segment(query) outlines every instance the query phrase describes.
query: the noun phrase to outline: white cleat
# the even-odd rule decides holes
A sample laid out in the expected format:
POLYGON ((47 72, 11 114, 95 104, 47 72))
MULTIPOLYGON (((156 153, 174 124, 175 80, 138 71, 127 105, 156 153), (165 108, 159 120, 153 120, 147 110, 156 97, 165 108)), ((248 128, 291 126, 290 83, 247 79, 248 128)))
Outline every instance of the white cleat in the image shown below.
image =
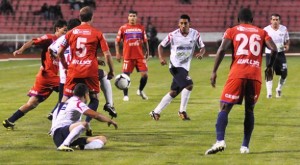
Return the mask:
POLYGON ((272 95, 267 95, 268 100, 269 99, 272 98, 272 95))
POLYGON ((281 90, 276 89, 276 98, 281 98, 282 93, 281 90))
POLYGON ((142 97, 142 99, 147 100, 148 100, 148 98, 146 94, 142 91, 141 92, 138 88, 137 92, 137 96, 138 95, 142 97))
POLYGON ((129 101, 129 97, 128 96, 124 96, 123 99, 123 101, 129 101))
POLYGON ((240 151, 241 154, 248 154, 250 152, 249 148, 245 146, 241 146, 240 151))
POLYGON ((214 154, 218 153, 216 152, 221 152, 225 150, 226 146, 225 141, 223 140, 219 141, 217 141, 212 147, 205 152, 205 155, 214 154))

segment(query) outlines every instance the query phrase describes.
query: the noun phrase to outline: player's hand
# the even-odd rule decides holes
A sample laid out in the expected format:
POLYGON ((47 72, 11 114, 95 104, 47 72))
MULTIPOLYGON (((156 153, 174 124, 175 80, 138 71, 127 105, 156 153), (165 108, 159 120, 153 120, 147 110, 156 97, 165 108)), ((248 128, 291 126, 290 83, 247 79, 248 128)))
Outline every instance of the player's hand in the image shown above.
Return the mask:
POLYGON ((102 66, 106 66, 106 65, 105 61, 98 58, 97 57, 98 63, 98 65, 102 66))
POLYGON ((217 74, 214 72, 211 74, 211 78, 210 79, 212 87, 214 87, 215 89, 216 83, 217 74))
POLYGON ((199 53, 195 55, 196 58, 201 60, 203 58, 203 54, 199 53))
POLYGON ((121 62, 121 58, 120 54, 116 54, 116 60, 119 62, 121 62))
POLYGON ((107 79, 110 80, 114 77, 114 72, 113 71, 109 71, 107 75, 107 79))
POLYGON ((23 53, 19 50, 17 50, 13 52, 13 54, 14 56, 22 54, 23 53))
POLYGON ((164 58, 160 58, 160 61, 161 65, 166 65, 167 63, 165 59, 164 58))
POLYGON ((284 45, 284 51, 289 51, 289 45, 284 45))
POLYGON ((110 127, 110 125, 112 125, 116 128, 114 129, 118 129, 118 127, 117 123, 112 120, 111 119, 108 123, 108 127, 110 127))
POLYGON ((273 79, 273 75, 274 73, 272 67, 267 67, 265 70, 265 80, 268 81, 274 80, 273 79))
POLYGON ((145 54, 145 58, 148 62, 149 58, 149 54, 146 50, 145 54))

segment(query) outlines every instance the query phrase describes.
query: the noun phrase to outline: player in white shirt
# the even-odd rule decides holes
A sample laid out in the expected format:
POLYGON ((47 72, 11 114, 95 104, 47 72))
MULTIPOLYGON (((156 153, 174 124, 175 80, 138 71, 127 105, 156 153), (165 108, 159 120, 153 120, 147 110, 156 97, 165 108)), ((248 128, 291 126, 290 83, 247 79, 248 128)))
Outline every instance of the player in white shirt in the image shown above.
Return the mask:
MULTIPOLYGON (((279 81, 276 90, 276 98, 280 98, 282 94, 282 87, 284 84, 286 80, 287 74, 287 63, 286 59, 285 54, 284 52, 289 50, 290 41, 289 38, 289 34, 287 29, 286 26, 280 24, 281 18, 279 14, 272 14, 270 20, 271 24, 265 27, 264 30, 268 32, 268 34, 273 40, 277 47, 278 51, 277 57, 273 66, 276 75, 280 75, 279 81)), ((266 82, 267 92, 267 98, 272 98, 272 88, 273 84, 272 80, 266 82)), ((270 50, 266 48, 265 52, 266 54, 266 60, 267 64, 270 59, 270 50)))
POLYGON ((94 118, 99 121, 103 122, 107 122, 109 127, 112 123, 116 130, 118 128, 117 123, 105 116, 89 108, 86 103, 89 98, 89 91, 87 86, 82 83, 78 83, 74 89, 74 95, 65 102, 61 109, 57 109, 53 112, 53 116, 52 125, 50 133, 56 146, 57 146, 57 150, 62 151, 73 151, 73 147, 78 146, 82 149, 98 149, 102 148, 105 144, 107 140, 105 136, 85 137, 80 137, 80 135, 88 126, 88 122, 82 122, 81 118, 83 114, 94 118))
POLYGON ((181 92, 181 101, 180 108, 178 114, 182 120, 190 120, 186 112, 188 102, 193 86, 193 82, 190 76, 189 78, 190 63, 194 55, 194 51, 196 46, 201 49, 195 56, 201 60, 205 52, 205 46, 201 38, 200 34, 197 30, 190 28, 190 17, 187 15, 181 15, 179 22, 179 29, 176 30, 168 34, 168 36, 159 44, 158 49, 158 53, 161 65, 166 65, 167 63, 163 56, 163 48, 171 44, 171 51, 169 67, 170 72, 173 76, 173 80, 171 86, 171 90, 163 97, 161 101, 154 110, 150 112, 150 116, 155 120, 159 120, 160 114, 167 105, 181 92))
MULTIPOLYGON (((113 108, 114 103, 113 102, 112 89, 110 81, 107 79, 107 75, 106 74, 102 69, 98 69, 99 80, 101 85, 100 87, 104 94, 106 102, 103 108, 104 110, 108 112, 111 117, 117 117, 117 114, 114 107, 113 108)), ((59 103, 60 103, 63 96, 63 91, 64 85, 66 81, 66 70, 63 66, 61 62, 59 62, 60 83, 59 92, 59 103)), ((63 35, 50 45, 49 48, 50 51, 53 56, 56 56, 61 44, 64 40, 66 36, 63 35)), ((81 24, 80 20, 78 19, 70 19, 68 23, 68 28, 69 30, 81 24)), ((71 61, 71 54, 70 47, 68 47, 64 53, 65 58, 68 65, 71 61)), ((105 62, 99 59, 99 61, 98 59, 99 65, 105 66, 105 62)), ((48 116, 48 119, 51 120, 52 118, 52 113, 56 108, 56 106, 48 116)), ((91 136, 91 129, 90 132, 86 133, 91 136)), ((97 102, 97 106, 98 108, 98 104, 97 102)), ((90 119, 91 118, 87 119, 90 120, 90 119)))

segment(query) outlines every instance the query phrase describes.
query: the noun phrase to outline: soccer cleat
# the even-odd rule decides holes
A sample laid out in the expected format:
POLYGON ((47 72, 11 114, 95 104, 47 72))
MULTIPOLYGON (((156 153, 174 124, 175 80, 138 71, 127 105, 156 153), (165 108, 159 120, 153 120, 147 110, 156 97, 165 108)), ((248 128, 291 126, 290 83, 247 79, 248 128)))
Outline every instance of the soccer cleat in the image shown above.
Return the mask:
POLYGON ((248 154, 250 152, 249 148, 245 146, 241 146, 240 151, 241 154, 248 154))
POLYGON ((181 112, 179 111, 178 113, 179 117, 183 120, 190 120, 190 119, 185 111, 181 112))
POLYGON ((158 121, 160 117, 160 114, 156 113, 153 111, 152 110, 149 114, 154 120, 158 121))
POLYGON ((123 99, 123 101, 129 101, 129 97, 128 96, 124 96, 123 99))
POLYGON ((59 151, 73 152, 74 150, 73 149, 69 147, 64 145, 60 145, 57 149, 59 151))
POLYGON ((272 98, 272 95, 267 95, 268 100, 269 99, 272 98))
POLYGON ((281 98, 282 93, 281 90, 276 89, 276 98, 281 98))
POLYGON ((110 106, 110 104, 108 103, 106 103, 103 108, 103 110, 108 112, 111 117, 114 118, 115 117, 116 119, 117 115, 117 112, 116 112, 114 107, 110 106))
POLYGON ((52 121, 53 117, 53 114, 51 113, 49 113, 47 117, 48 120, 52 121))
POLYGON ((8 129, 6 130, 14 130, 14 128, 15 124, 7 120, 5 120, 2 122, 4 127, 8 129))
POLYGON ((218 153, 216 152, 221 152, 225 150, 226 146, 225 141, 223 140, 219 141, 217 141, 212 147, 205 152, 205 155, 214 154, 218 153))
POLYGON ((93 133, 92 129, 87 129, 86 132, 86 136, 92 136, 93 134, 93 133))
POLYGON ((148 100, 148 98, 146 94, 142 91, 141 92, 138 88, 137 92, 137 96, 138 95, 142 97, 142 99, 147 100, 148 100))

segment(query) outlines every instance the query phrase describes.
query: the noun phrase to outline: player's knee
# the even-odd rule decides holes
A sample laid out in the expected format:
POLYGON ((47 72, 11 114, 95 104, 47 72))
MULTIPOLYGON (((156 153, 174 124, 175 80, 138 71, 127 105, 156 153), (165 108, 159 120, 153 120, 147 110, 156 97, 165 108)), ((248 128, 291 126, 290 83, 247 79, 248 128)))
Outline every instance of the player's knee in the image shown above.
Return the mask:
POLYGON ((193 87, 193 84, 190 85, 186 87, 185 88, 190 91, 192 91, 193 87))
POLYGON ((104 136, 97 136, 97 139, 101 140, 105 145, 107 142, 107 138, 104 136))
POLYGON ((171 90, 169 93, 172 98, 175 98, 178 94, 178 92, 174 90, 171 90))

